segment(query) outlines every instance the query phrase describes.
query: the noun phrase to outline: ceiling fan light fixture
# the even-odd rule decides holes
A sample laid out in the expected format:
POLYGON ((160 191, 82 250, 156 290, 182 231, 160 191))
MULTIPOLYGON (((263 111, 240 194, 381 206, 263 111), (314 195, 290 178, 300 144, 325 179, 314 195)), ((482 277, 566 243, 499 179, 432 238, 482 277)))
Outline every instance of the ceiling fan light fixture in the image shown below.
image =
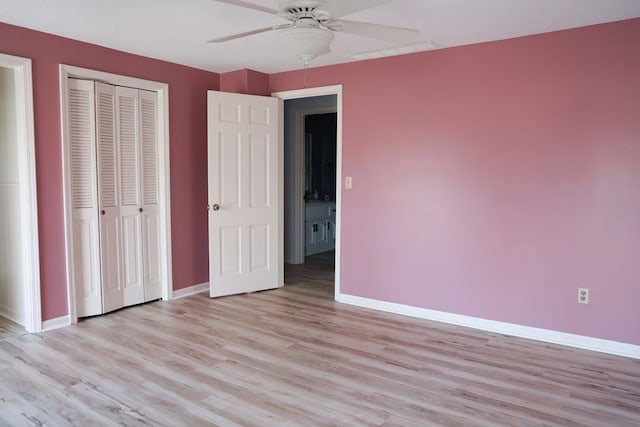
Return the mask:
POLYGON ((320 27, 299 27, 283 30, 280 35, 282 41, 293 53, 298 58, 303 61, 306 65, 309 61, 318 56, 329 52, 329 45, 334 36, 331 31, 320 27))

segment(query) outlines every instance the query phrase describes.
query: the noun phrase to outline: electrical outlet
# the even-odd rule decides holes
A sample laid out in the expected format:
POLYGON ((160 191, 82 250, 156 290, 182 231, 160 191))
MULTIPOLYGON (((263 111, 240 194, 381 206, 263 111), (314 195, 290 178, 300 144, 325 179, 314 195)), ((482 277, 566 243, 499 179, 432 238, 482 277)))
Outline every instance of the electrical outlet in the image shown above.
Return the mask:
POLYGON ((578 288, 578 303, 583 304, 589 304, 589 289, 587 288, 578 288))

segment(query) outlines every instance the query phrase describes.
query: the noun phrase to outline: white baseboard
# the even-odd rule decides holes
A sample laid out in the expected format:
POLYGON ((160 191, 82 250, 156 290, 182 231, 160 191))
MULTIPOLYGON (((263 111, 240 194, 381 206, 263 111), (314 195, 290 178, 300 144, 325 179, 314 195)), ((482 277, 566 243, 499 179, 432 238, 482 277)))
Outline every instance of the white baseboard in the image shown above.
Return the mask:
POLYGON ((209 282, 194 285, 174 291, 173 290, 172 299, 177 299, 204 292, 209 290, 209 282))
POLYGON ((43 321, 41 330, 44 332, 63 327, 70 325, 70 319, 68 315, 56 318, 43 321))
POLYGON ((347 304, 398 314, 488 331, 508 335, 557 344, 615 355, 640 359, 640 345, 636 345, 596 338, 502 322, 444 312, 415 307, 411 306, 344 294, 337 294, 336 301, 347 304))

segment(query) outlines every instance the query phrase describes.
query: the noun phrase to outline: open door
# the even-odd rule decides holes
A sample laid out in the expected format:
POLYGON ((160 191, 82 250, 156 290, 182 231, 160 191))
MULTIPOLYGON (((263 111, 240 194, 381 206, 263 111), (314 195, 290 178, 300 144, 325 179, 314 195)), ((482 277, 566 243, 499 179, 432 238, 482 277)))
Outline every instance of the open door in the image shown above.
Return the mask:
POLYGON ((282 212, 281 206, 283 149, 280 134, 280 109, 282 102, 276 98, 208 91, 208 197, 210 282, 210 296, 214 297, 276 288, 283 285, 282 212))

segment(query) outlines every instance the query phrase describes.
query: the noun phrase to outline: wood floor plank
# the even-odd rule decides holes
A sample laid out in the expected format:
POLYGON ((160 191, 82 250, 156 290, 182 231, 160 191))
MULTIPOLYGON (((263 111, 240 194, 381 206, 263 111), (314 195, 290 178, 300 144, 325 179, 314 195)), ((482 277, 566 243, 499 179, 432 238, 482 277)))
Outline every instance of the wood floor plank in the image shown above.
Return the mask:
POLYGON ((40 334, 31 334, 5 320, 0 321, 0 426, 70 426, 93 425, 163 426, 472 426, 476 427, 515 426, 640 426, 640 361, 554 345, 344 305, 333 301, 333 252, 310 257, 304 265, 286 265, 286 287, 271 291, 213 299, 204 293, 172 301, 151 303, 84 320, 76 325, 40 334))

